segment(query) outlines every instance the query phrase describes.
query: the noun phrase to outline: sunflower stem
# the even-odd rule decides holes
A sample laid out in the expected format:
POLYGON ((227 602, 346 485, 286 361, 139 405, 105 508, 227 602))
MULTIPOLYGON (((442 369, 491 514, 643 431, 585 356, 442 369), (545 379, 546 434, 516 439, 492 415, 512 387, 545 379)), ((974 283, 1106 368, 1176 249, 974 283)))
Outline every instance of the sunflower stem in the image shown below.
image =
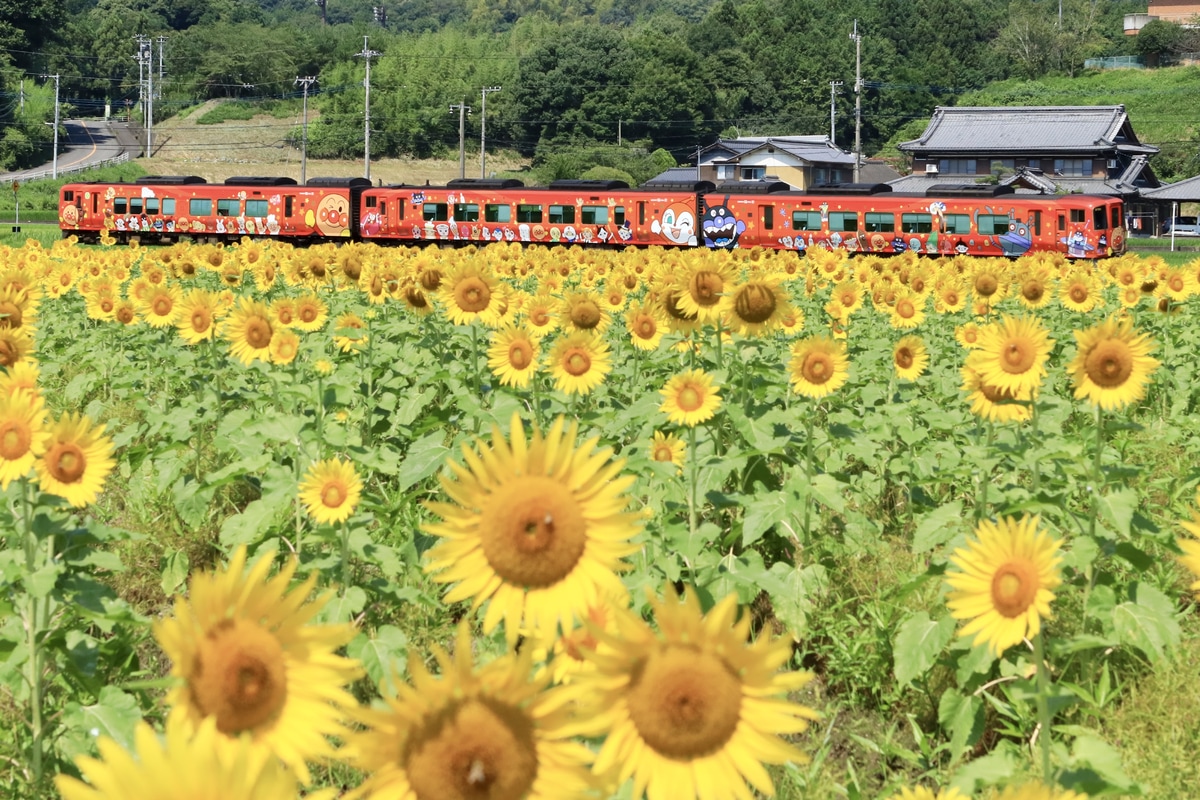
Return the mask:
POLYGON ((342 521, 341 542, 341 569, 342 575, 340 595, 344 598, 350 584, 350 568, 349 527, 347 519, 342 521))
MULTIPOLYGON (((980 487, 976 512, 976 522, 985 518, 987 510, 989 481, 987 475, 980 474, 980 487)), ((985 463, 991 452, 995 436, 995 426, 993 420, 988 420, 987 436, 986 443, 986 452, 984 458, 985 463)))
POLYGON ((805 473, 806 481, 806 487, 803 524, 803 543, 806 548, 810 542, 810 520, 812 501, 812 487, 814 458, 813 451, 813 444, 814 418, 816 414, 817 406, 806 416, 806 439, 805 443, 806 455, 805 473))
POLYGON ((1049 783, 1051 776, 1051 726, 1052 720, 1049 708, 1049 695, 1050 691, 1049 670, 1045 655, 1044 630, 1034 637, 1034 656, 1037 663, 1037 686, 1036 699, 1040 728, 1039 741, 1041 756, 1043 781, 1049 783))
POLYGON ((697 494, 698 490, 698 472, 699 468, 697 456, 696 435, 695 426, 690 426, 689 431, 690 492, 689 493, 689 532, 693 537, 697 534, 698 524, 697 494))
MULTIPOLYGON (((42 716, 43 694, 42 671, 43 654, 40 647, 41 629, 45 621, 39 599, 33 596, 26 587, 26 626, 28 651, 27 670, 27 680, 30 690, 30 756, 31 784, 36 787, 41 783, 43 768, 43 753, 44 721, 42 716)), ((43 564, 38 564, 38 542, 31 523, 32 502, 30 496, 31 486, 25 478, 20 478, 26 574, 33 575, 43 564)), ((52 540, 47 543, 48 555, 52 549, 52 540)))

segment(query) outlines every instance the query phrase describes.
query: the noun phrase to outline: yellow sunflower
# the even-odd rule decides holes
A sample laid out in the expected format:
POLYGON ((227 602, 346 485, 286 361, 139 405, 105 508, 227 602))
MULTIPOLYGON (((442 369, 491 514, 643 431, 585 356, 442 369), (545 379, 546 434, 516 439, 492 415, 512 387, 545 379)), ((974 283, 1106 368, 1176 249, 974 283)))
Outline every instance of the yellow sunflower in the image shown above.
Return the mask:
POLYGON ((1131 319, 1113 317, 1086 330, 1074 332, 1078 347, 1077 353, 1067 369, 1073 380, 1076 399, 1084 399, 1104 410, 1120 409, 1143 397, 1151 375, 1160 363, 1148 354, 1154 350, 1154 342, 1147 334, 1134 332, 1131 319))
POLYGON ((574 394, 586 395, 602 383, 612 367, 610 350, 603 339, 581 331, 559 339, 554 344, 549 355, 551 375, 555 382, 555 388, 569 395, 574 394))
POLYGON ((349 311, 340 315, 333 324, 333 341, 343 353, 363 351, 368 343, 369 335, 366 330, 366 322, 356 314, 349 311))
POLYGON ((785 275, 771 275, 755 277, 731 289, 721 300, 721 311, 725 326, 735 333, 750 336, 765 336, 781 326, 783 317, 792 312, 792 306, 782 285, 785 275))
POLYGON ((473 663, 471 639, 466 625, 460 625, 453 657, 435 644, 434 652, 441 674, 434 676, 418 658, 410 659, 410 684, 397 685, 395 696, 384 696, 384 707, 359 712, 365 728, 349 736, 343 752, 350 764, 368 775, 362 784, 345 795, 346 800, 422 800, 426 798, 556 800, 593 797, 593 783, 587 771, 593 755, 585 746, 572 740, 573 710, 561 699, 564 689, 548 689, 549 671, 532 678, 531 647, 501 657, 477 668, 473 663))
POLYGON ((478 320, 484 324, 490 324, 496 313, 496 295, 499 281, 492 271, 477 260, 460 262, 443 277, 438 292, 446 315, 455 325, 465 325, 478 320))
POLYGON ((1091 273, 1077 270, 1063 279, 1060 283, 1059 296, 1060 302, 1065 308, 1078 313, 1088 313, 1102 303, 1101 286, 1098 280, 1093 277, 1091 273))
POLYGON ((38 384, 40 372, 36 359, 28 359, 0 372, 0 394, 9 396, 21 390, 32 397, 40 397, 41 393, 38 384))
POLYGON ((1183 566, 1189 570, 1196 579, 1189 587, 1199 601, 1200 599, 1200 512, 1193 511, 1191 522, 1180 522, 1181 526, 1195 537, 1189 539, 1181 538, 1177 539, 1177 544, 1183 552, 1179 558, 1183 566))
POLYGON ((248 367, 255 359, 269 361, 271 340, 274 332, 269 308, 265 303, 244 297, 240 297, 237 306, 223 324, 222 336, 231 343, 231 354, 248 367))
POLYGON ((960 278, 942 279, 937 285, 934 292, 934 298, 935 310, 939 313, 957 313, 965 308, 967 301, 967 295, 960 278))
POLYGON ((974 322, 968 322, 956 327, 955 334, 956 341, 964 348, 968 350, 978 349, 980 346, 980 336, 982 329, 978 323, 974 322))
POLYGON ((657 462, 674 463, 681 471, 685 462, 686 444, 684 440, 674 434, 665 434, 659 431, 655 431, 651 442, 650 455, 651 459, 657 462))
POLYGON ((539 339, 544 337, 557 328, 561 301, 553 295, 545 293, 539 293, 529 298, 522 309, 527 325, 531 333, 539 339))
POLYGON ((321 329, 325 324, 328 317, 328 308, 324 301, 315 294, 307 293, 295 298, 295 319, 290 325, 304 332, 313 332, 321 329))
POLYGON ((522 388, 527 387, 538 369, 539 351, 537 341, 526 328, 509 326, 494 333, 488 352, 488 366, 499 379, 502 385, 522 388))
POLYGON ((180 336, 190 345, 213 339, 217 328, 216 321, 224 314, 221 302, 217 294, 201 289, 192 289, 178 302, 179 314, 176 326, 180 336))
POLYGON ((1038 317, 1015 318, 1003 315, 1000 321, 984 326, 980 331, 977 348, 972 355, 974 368, 989 385, 1016 394, 1036 390, 1047 374, 1046 363, 1054 342, 1038 317))
POLYGON ((50 435, 45 425, 46 411, 41 397, 21 389, 11 393, 7 392, 0 393, 0 489, 7 489, 11 482, 24 476, 34 467, 36 458, 44 454, 46 442, 50 435))
POLYGON ((926 296, 918 294, 907 288, 902 288, 897 290, 894 304, 891 305, 889 322, 893 328, 905 330, 917 327, 924 321, 925 315, 924 307, 926 303, 926 296))
POLYGON ((319 524, 343 522, 353 513, 361 498, 362 484, 352 462, 334 458, 315 462, 311 465, 299 485, 299 498, 309 514, 319 524))
POLYGON ((289 591, 298 563, 294 558, 271 577, 272 557, 263 557, 248 568, 245 546, 238 548, 226 568, 193 576, 187 597, 176 596, 173 616, 155 621, 152 632, 172 664, 171 675, 177 682, 166 698, 172 716, 195 726, 214 718, 216 731, 230 738, 248 740, 272 752, 306 784, 310 781, 307 761, 327 758, 335 752, 328 738, 344 734, 343 713, 357 704, 344 687, 361 675, 358 663, 335 654, 357 634, 350 624, 310 624, 333 596, 330 591, 306 603, 318 579, 317 571, 289 591))
POLYGON ((22 328, 15 329, 7 328, 0 328, 0 367, 10 369, 24 361, 32 358, 36 348, 34 341, 26 329, 22 328))
POLYGON ((625 493, 635 478, 621 475, 625 460, 611 460, 611 448, 593 452, 597 439, 590 439, 577 448, 578 423, 558 418, 545 436, 535 427, 528 442, 520 418, 513 414, 510 442, 493 426, 491 445, 477 440, 475 450, 462 446, 467 465, 449 464, 450 475, 441 476, 442 489, 455 503, 431 502, 427 507, 442 519, 422 526, 427 533, 444 539, 429 551, 428 570, 437 582, 457 584, 444 597, 446 603, 472 599, 473 610, 489 602, 482 629, 488 634, 503 620, 508 639, 513 642, 523 629, 540 634, 547 640, 557 636, 559 626, 567 631, 603 596, 626 597, 626 589, 614 571, 626 568, 622 559, 639 548, 628 541, 640 532, 640 515, 623 510, 630 504, 625 493))
POLYGON ((604 332, 611 325, 612 315, 600 296, 591 291, 576 291, 566 295, 560 304, 561 314, 560 326, 566 331, 572 332, 581 331, 598 334, 604 332))
POLYGON ((656 349, 660 344, 666 329, 666 324, 661 315, 654 307, 640 303, 635 303, 628 308, 625 319, 632 343, 638 349, 647 351, 656 349))
POLYGON ((273 301, 270 305, 273 323, 277 323, 281 327, 290 327, 297 323, 297 308, 295 299, 290 297, 280 297, 273 301))
POLYGON ((31 329, 38 312, 38 304, 36 298, 28 290, 12 286, 0 289, 0 328, 15 329, 31 329))
POLYGON ((1000 794, 996 795, 995 800, 1088 800, 1088 796, 1074 791, 1056 786, 1052 786, 1039 782, 1034 782, 1016 786, 1011 786, 1004 789, 1000 794))
POLYGON ((918 787, 914 789, 903 788, 896 794, 892 795, 888 800, 971 800, 968 796, 961 793, 958 789, 953 787, 937 792, 925 787, 918 787))
POLYGON ((659 410, 666 413, 670 422, 692 427, 713 417, 721 402, 718 389, 713 386, 713 377, 703 370, 695 369, 671 378, 660 392, 664 399, 659 410))
POLYGON ((723 295, 731 289, 734 275, 732 268, 728 261, 721 260, 727 255, 723 252, 712 253, 703 259, 698 251, 695 258, 687 260, 682 266, 683 270, 680 279, 682 290, 674 296, 680 311, 687 317, 697 319, 700 323, 715 322, 721 312, 721 302, 723 295))
POLYGON ((176 284, 155 284, 146 293, 138 305, 138 310, 143 320, 153 327, 158 328, 170 327, 175 325, 180 315, 180 301, 182 293, 176 284))
POLYGON ((823 335, 816 335, 797 342, 793 345, 789 368, 793 389, 798 393, 813 398, 821 398, 841 387, 848 379, 848 360, 845 343, 823 335))
POLYGON ((738 616, 736 596, 728 595, 704 615, 695 592, 686 592, 682 598, 650 599, 659 632, 624 607, 618 610, 614 633, 592 629, 605 648, 584 652, 596 668, 576 675, 569 687, 597 733, 606 734, 592 769, 621 783, 633 779, 633 799, 666 800, 718 797, 751 797, 747 782, 763 795, 774 796, 774 785, 763 764, 805 763, 808 757, 781 737, 804 731, 819 715, 813 710, 787 700, 787 694, 803 688, 814 676, 805 672, 778 672, 791 656, 791 641, 750 637, 751 615, 738 616))
POLYGON ((927 369, 929 362, 929 355, 922 339, 918 336, 905 336, 898 341, 893 350, 893 363, 897 376, 903 380, 916 381, 927 369))
POLYGON ((956 570, 947 573, 946 582, 951 589, 947 601, 952 617, 961 620, 970 620, 959 632, 960 637, 974 636, 974 645, 987 645, 995 655, 1000 655, 1009 647, 1039 634, 1042 619, 1050 617, 1050 603, 1055 599, 1053 591, 1061 582, 1058 566, 1062 559, 1059 549, 1060 542, 1041 529, 1039 516, 1019 518, 1006 517, 994 522, 982 520, 965 548, 957 548, 949 560, 956 570))
POLYGON ((257 746, 248 739, 230 739, 219 734, 213 717, 195 729, 176 720, 167 724, 165 734, 160 738, 146 722, 138 722, 134 737, 134 753, 127 752, 111 738, 103 737, 98 742, 99 758, 79 756, 76 763, 87 782, 65 775, 55 776, 55 785, 64 800, 212 800, 296 800, 299 788, 296 778, 269 750, 257 746))
POLYGON ((45 451, 34 463, 40 487, 43 491, 62 497, 75 507, 82 507, 94 501, 103 488, 104 481, 115 465, 112 454, 114 448, 112 440, 103 434, 104 426, 94 427, 88 417, 68 412, 51 427, 44 443, 45 451))
POLYGON ((273 335, 270 347, 270 357, 272 364, 283 365, 292 363, 298 354, 301 340, 299 334, 293 330, 284 328, 273 335))

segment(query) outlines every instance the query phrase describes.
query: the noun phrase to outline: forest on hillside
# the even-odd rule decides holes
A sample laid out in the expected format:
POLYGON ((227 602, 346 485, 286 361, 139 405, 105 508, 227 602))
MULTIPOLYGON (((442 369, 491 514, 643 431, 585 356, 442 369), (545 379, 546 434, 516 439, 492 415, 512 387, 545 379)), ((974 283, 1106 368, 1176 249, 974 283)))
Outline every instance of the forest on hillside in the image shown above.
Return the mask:
MULTIPOLYGON (((52 75, 59 75, 60 104, 76 114, 118 113, 140 118, 144 75, 153 78, 155 120, 186 112, 205 100, 225 98, 259 108, 282 104, 294 116, 304 77, 309 77, 314 121, 307 131, 308 153, 315 157, 359 157, 364 143, 365 71, 370 65, 370 130, 373 155, 426 157, 458 152, 461 104, 471 109, 461 117, 465 134, 477 141, 484 123, 489 148, 512 150, 569 172, 581 159, 618 166, 643 153, 682 162, 720 136, 833 133, 843 148, 854 142, 856 44, 861 62, 861 131, 864 153, 873 154, 925 122, 933 109, 1002 80, 1079 76, 1086 58, 1134 53, 1149 43, 1165 52, 1192 46, 1177 30, 1139 40, 1123 34, 1123 16, 1146 8, 1133 0, 891 0, 830 3, 813 0, 404 0, 118 0, 0 0, 0 168, 40 162, 48 152, 54 103, 52 75)), ((281 140, 292 142, 300 133, 293 121, 281 124, 281 140)), ((1171 162, 1165 173, 1187 170, 1186 164, 1171 162)))

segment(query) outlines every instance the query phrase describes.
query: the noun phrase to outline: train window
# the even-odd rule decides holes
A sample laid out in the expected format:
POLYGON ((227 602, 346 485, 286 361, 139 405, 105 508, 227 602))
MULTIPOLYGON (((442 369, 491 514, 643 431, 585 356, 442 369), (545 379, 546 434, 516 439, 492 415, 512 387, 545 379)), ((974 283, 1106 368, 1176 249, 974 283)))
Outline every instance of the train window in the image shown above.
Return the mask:
POLYGON ((239 200, 235 199, 218 199, 217 204, 217 216, 238 216, 241 211, 241 204, 239 200))
POLYGON ((245 205, 245 213, 247 217, 264 218, 268 216, 268 201, 260 199, 247 199, 245 205))
POLYGON ((640 201, 638 204, 638 219, 639 225, 645 225, 645 203, 640 201))
POLYGON ((159 208, 159 202, 158 198, 145 198, 145 213, 152 215, 156 215, 160 213, 159 208))
POLYGON ((422 209, 423 221, 447 221, 449 217, 448 214, 448 204, 444 203, 424 203, 422 209))
POLYGON ((1066 227, 1066 223, 1064 214, 1059 213, 1057 220, 1057 227, 1059 231, 1065 231, 1066 227))
POLYGON ((163 198, 161 202, 162 210, 162 215, 175 215, 176 202, 174 198, 163 198))
POLYGON ((1033 235, 1040 236, 1041 234, 1041 216, 1042 212, 1039 210, 1032 211, 1029 225, 1030 231, 1033 235))
POLYGON ((405 209, 407 204, 404 200, 404 197, 398 201, 397 205, 397 209, 398 219, 402 221, 405 217, 405 209))
POLYGON ((485 222, 507 223, 511 221, 511 206, 507 204, 485 204, 485 222))
POLYGON ((212 214, 212 200, 204 198, 192 198, 189 202, 189 214, 194 217, 197 216, 208 216, 212 214))
POLYGON ((571 224, 575 222, 575 207, 563 205, 549 205, 549 222, 552 224, 571 224))
POLYGON ((1095 230, 1103 230, 1107 229, 1107 216, 1106 209, 1102 206, 1097 206, 1093 211, 1093 222, 1095 230))
POLYGON ((365 207, 369 208, 373 208, 377 207, 377 196, 369 195, 365 197, 365 207))
POLYGON ((1121 227, 1122 223, 1123 223, 1121 206, 1117 205, 1111 206, 1111 227, 1116 228, 1121 227))
POLYGON ((386 218, 387 212, 387 206, 386 201, 380 201, 378 204, 378 213, 381 218, 386 218))
POLYGON ((970 229, 971 219, 969 215, 963 214, 948 214, 943 217, 945 223, 945 227, 943 232, 951 234, 970 234, 970 229))
POLYGON ((475 222, 479 221, 479 205, 472 203, 461 203, 455 205, 455 220, 465 222, 475 222))
POLYGON ((830 212, 828 216, 830 232, 854 232, 858 231, 858 216, 856 212, 830 212))
POLYGON ((528 204, 519 204, 517 208, 517 222, 542 222, 543 212, 540 205, 528 204))
POLYGON ((69 202, 73 201, 74 197, 74 192, 71 190, 65 190, 63 197, 64 201, 69 202))
POLYGON ((985 236, 1008 234, 1011 220, 1009 216, 1005 215, 995 215, 981 214, 978 218, 978 230, 979 234, 985 236))
POLYGON ((92 195, 93 204, 92 207, 92 213, 98 213, 98 200, 100 196, 100 192, 93 192, 92 195))
POLYGON ((129 213, 134 214, 141 214, 143 211, 143 198, 138 197, 129 199, 129 213))
POLYGON ((587 225, 605 225, 609 223, 608 206, 602 206, 584 205, 581 209, 581 223, 587 225))
POLYGON ((1070 221, 1073 223, 1082 223, 1086 221, 1086 213, 1084 209, 1069 209, 1070 217, 1070 221))
POLYGON ((617 226, 625 224, 625 208, 622 206, 614 206, 614 214, 613 221, 617 226))
POLYGON ((763 224, 764 230, 772 230, 773 228, 774 206, 759 206, 759 211, 763 224))
POLYGON ((793 211, 792 216, 792 226, 794 230, 801 231, 821 231, 821 217, 819 211, 793 211))
POLYGON ((128 202, 127 198, 119 197, 115 197, 113 200, 113 210, 114 214, 128 214, 127 207, 128 202))
POLYGON ((932 215, 927 213, 902 213, 901 230, 906 233, 929 233, 933 231, 932 220, 932 215))
POLYGON ((866 212, 864 216, 864 230, 868 232, 895 232, 895 223, 894 214, 877 212, 866 212))

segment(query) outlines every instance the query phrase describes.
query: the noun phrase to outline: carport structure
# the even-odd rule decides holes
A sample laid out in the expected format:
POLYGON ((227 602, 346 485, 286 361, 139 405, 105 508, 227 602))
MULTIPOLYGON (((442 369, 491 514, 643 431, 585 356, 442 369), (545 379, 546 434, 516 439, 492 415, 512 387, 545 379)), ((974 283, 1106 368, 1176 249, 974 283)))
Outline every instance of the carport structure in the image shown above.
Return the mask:
POLYGON ((1173 183, 1153 188, 1148 188, 1140 190, 1141 209, 1153 208, 1153 218, 1135 217, 1130 220, 1129 230, 1133 235, 1138 233, 1157 235, 1162 231, 1162 226, 1165 221, 1180 215, 1182 203, 1200 203, 1200 175, 1173 183), (1141 221, 1140 227, 1136 224, 1141 221))

